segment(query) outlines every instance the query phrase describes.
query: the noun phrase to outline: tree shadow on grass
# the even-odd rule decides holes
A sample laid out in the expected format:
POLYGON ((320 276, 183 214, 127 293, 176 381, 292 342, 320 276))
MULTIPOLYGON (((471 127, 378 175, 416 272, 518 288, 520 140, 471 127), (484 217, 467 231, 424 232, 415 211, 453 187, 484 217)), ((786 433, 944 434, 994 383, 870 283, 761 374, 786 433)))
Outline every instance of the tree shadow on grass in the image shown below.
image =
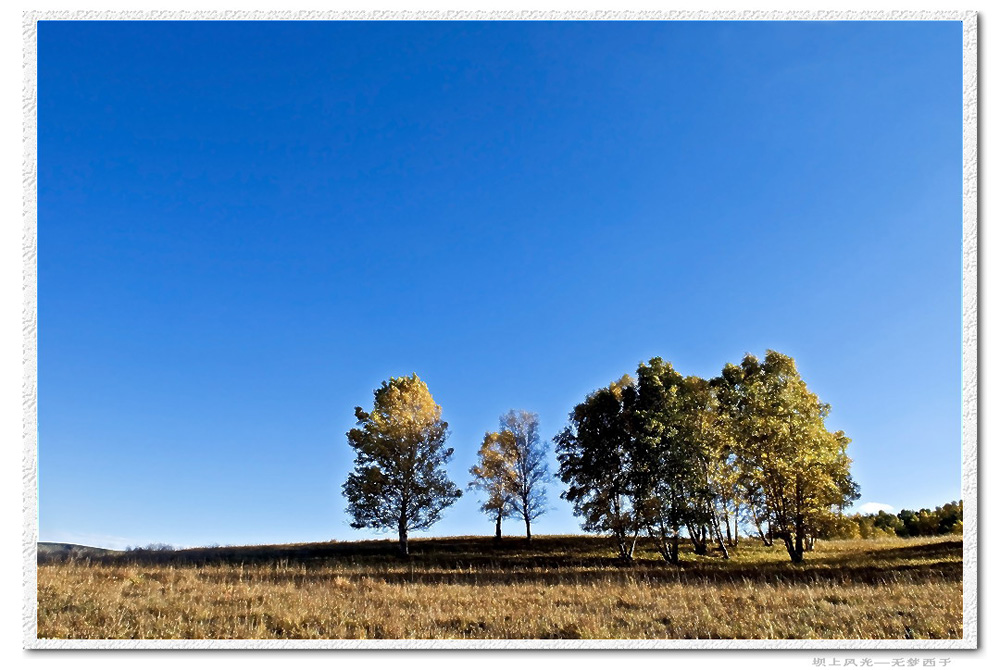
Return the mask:
MULTIPOLYGON (((336 579, 367 579, 387 583, 474 585, 636 583, 819 585, 866 584, 935 581, 962 581, 962 542, 942 541, 850 552, 808 555, 806 562, 796 565, 776 559, 776 552, 749 553, 735 561, 690 556, 678 567, 657 559, 641 558, 624 565, 611 554, 607 540, 589 536, 548 536, 529 541, 514 537, 497 544, 487 537, 412 540, 410 558, 399 558, 394 541, 335 542, 292 545, 205 548, 168 551, 144 550, 66 557, 51 553, 39 554, 39 565, 70 560, 85 561, 93 565, 157 567, 255 566, 302 567, 302 572, 255 572, 252 579, 309 584, 336 579)), ((201 578, 224 581, 237 577, 207 573, 201 578)))
POLYGON ((878 560, 911 560, 942 559, 951 556, 957 556, 961 559, 964 544, 959 540, 953 541, 945 541, 909 546, 882 548, 865 551, 863 556, 878 560))

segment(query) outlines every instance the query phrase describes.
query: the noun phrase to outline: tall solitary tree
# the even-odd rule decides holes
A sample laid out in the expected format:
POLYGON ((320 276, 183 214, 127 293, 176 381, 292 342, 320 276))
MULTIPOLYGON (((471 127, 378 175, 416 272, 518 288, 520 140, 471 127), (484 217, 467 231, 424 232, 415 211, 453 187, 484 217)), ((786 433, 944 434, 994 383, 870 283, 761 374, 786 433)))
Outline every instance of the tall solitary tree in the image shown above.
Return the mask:
POLYGON ((356 406, 357 427, 347 433, 348 442, 355 452, 355 466, 343 487, 353 528, 394 529, 398 531, 400 554, 408 556, 408 533, 413 530, 425 530, 438 521, 443 511, 461 496, 461 492, 448 477, 445 468, 454 451, 445 447, 448 424, 441 419, 441 408, 434 401, 425 383, 414 374, 408 377, 393 377, 374 391, 374 407, 369 413, 356 406))
POLYGON ((539 419, 536 413, 520 410, 512 410, 500 417, 502 444, 507 446, 508 459, 509 485, 513 514, 525 523, 526 539, 531 542, 531 522, 547 511, 545 485, 549 478, 546 456, 548 445, 539 439, 539 419))

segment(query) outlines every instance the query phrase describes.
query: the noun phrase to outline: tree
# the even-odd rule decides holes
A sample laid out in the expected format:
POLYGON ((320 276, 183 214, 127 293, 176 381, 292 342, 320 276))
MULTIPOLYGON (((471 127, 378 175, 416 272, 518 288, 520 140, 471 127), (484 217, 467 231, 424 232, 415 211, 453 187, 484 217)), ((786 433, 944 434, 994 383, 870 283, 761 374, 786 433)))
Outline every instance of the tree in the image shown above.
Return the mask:
MULTIPOLYGON (((719 411, 718 401, 710 382, 695 376, 687 376, 680 385, 683 413, 682 432, 688 444, 687 449, 697 468, 692 474, 695 511, 688 523, 700 523, 705 531, 701 535, 706 538, 711 534, 725 560, 730 558, 722 530, 722 519, 729 525, 729 503, 735 501, 734 492, 735 476, 732 459, 725 436, 725 424, 719 411)), ((707 548, 703 546, 701 551, 706 553, 707 548)), ((728 538, 731 543, 736 541, 732 538, 728 538)))
POLYGON ((568 486, 561 496, 573 505, 575 513, 583 518, 582 528, 589 532, 606 532, 612 535, 621 561, 630 561, 643 524, 639 511, 642 503, 637 484, 635 454, 634 408, 636 397, 635 382, 626 374, 620 380, 592 393, 570 413, 568 426, 555 437, 560 468, 559 476, 568 486))
POLYGON ((691 529, 702 519, 695 519, 699 508, 696 499, 700 496, 696 457, 693 451, 683 405, 683 377, 668 363, 659 358, 652 358, 648 364, 641 363, 637 371, 637 391, 633 423, 635 435, 634 474, 636 493, 644 526, 663 557, 673 563, 679 562, 679 544, 682 529, 687 526, 691 538, 697 542, 696 532, 691 529))
POLYGON ((768 547, 773 546, 773 536, 769 521, 770 517, 770 512, 767 506, 767 500, 763 489, 757 482, 758 478, 750 473, 744 473, 739 470, 740 466, 737 462, 738 482, 742 497, 745 503, 746 517, 747 521, 753 524, 763 545, 768 547))
POLYGON ((657 357, 639 365, 637 373, 638 389, 635 415, 637 479, 642 512, 648 533, 665 559, 673 563, 679 562, 679 545, 681 533, 685 528, 697 554, 707 554, 709 540, 714 538, 726 559, 728 554, 721 531, 717 506, 719 499, 712 477, 719 468, 717 462, 718 454, 717 416, 714 397, 708 383, 698 377, 684 377, 668 363, 657 357))
POLYGON ((732 427, 737 468, 748 492, 761 497, 760 511, 766 514, 770 535, 783 541, 792 561, 798 563, 814 539, 830 526, 832 514, 858 498, 858 489, 850 475, 850 460, 845 451, 850 440, 841 432, 829 432, 824 423, 831 409, 809 391, 799 375, 793 358, 769 350, 763 362, 748 353, 740 366, 726 365, 721 377, 714 382, 722 408, 732 427))
POLYGON ((510 455, 513 450, 513 435, 509 433, 486 432, 478 454, 480 460, 470 469, 473 479, 470 483, 470 488, 477 488, 485 494, 486 499, 481 506, 482 511, 493 516, 495 523, 495 538, 498 542, 502 537, 502 520, 513 513, 514 497, 511 484, 513 478, 510 460, 510 455))
POLYGON ((876 525, 882 524, 887 527, 894 527, 896 533, 902 537, 926 536, 953 533, 960 533, 962 528, 963 506, 963 501, 953 502, 937 507, 932 511, 928 508, 923 508, 916 512, 906 509, 900 511, 898 515, 888 515, 880 511, 880 517, 876 525))
POLYGON ((952 501, 937 509, 939 522, 937 532, 940 534, 954 533, 958 531, 954 530, 961 527, 963 516, 963 501, 956 502, 952 501))
POLYGON ((549 478, 548 467, 546 461, 548 445, 540 440, 538 427, 539 423, 538 414, 521 410, 512 410, 500 417, 501 437, 501 444, 507 446, 508 478, 508 489, 511 493, 513 514, 525 523, 527 541, 531 542, 531 522, 547 511, 545 485, 549 478))
POLYGON ((356 406, 357 427, 347 433, 349 445, 355 450, 355 466, 343 487, 353 528, 396 529, 398 533, 400 554, 408 556, 408 533, 413 530, 425 530, 439 520, 441 513, 461 496, 461 491, 448 479, 445 467, 454 451, 444 446, 448 424, 441 419, 441 408, 434 401, 425 383, 415 375, 392 378, 374 391, 374 406, 370 413, 356 406))
POLYGON ((883 510, 878 510, 873 522, 873 527, 881 531, 885 534, 894 535, 902 535, 903 522, 901 521, 902 513, 899 515, 890 514, 883 510))

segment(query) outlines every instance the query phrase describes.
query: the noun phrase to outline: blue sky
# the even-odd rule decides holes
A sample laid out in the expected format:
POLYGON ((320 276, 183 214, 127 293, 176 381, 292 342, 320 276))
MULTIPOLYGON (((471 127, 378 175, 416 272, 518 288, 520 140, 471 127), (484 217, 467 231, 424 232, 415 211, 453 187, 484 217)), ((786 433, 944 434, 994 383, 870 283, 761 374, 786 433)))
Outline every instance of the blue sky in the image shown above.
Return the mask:
MULTIPOLYGON (((465 485, 481 437, 510 407, 536 410, 550 439, 583 396, 658 354, 686 373, 714 377, 724 364, 771 347, 795 357, 806 383, 834 408, 827 425, 848 433, 863 501, 915 509, 961 497, 961 26, 960 22, 768 23, 411 23, 41 22, 38 34, 38 395, 39 538, 116 546, 152 542, 188 545, 348 539, 372 535, 349 528, 340 489, 353 460, 345 438, 356 405, 371 406, 372 390, 388 377, 416 372, 427 382, 451 426, 452 478, 465 485)), ((489 534, 492 529, 471 492, 451 509, 430 534, 489 534)), ((576 532, 578 525, 552 483, 552 511, 532 525, 536 533, 576 532)))

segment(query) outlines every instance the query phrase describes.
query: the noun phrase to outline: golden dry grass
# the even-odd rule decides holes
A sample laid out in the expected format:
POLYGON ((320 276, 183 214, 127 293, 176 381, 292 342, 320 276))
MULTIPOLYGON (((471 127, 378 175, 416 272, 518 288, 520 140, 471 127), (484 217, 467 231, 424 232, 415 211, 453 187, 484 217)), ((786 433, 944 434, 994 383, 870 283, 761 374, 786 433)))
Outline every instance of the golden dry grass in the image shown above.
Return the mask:
POLYGON ((743 541, 731 561, 685 554, 682 567, 669 566, 647 553, 630 566, 617 566, 600 538, 542 537, 529 544, 515 539, 496 549, 487 539, 468 538, 416 541, 409 562, 391 557, 392 543, 347 543, 211 550, 89 561, 42 563, 38 570, 38 637, 103 639, 426 638, 733 638, 756 639, 821 638, 875 639, 962 638, 961 543, 954 538, 820 543, 803 565, 790 565, 783 550, 743 541))

